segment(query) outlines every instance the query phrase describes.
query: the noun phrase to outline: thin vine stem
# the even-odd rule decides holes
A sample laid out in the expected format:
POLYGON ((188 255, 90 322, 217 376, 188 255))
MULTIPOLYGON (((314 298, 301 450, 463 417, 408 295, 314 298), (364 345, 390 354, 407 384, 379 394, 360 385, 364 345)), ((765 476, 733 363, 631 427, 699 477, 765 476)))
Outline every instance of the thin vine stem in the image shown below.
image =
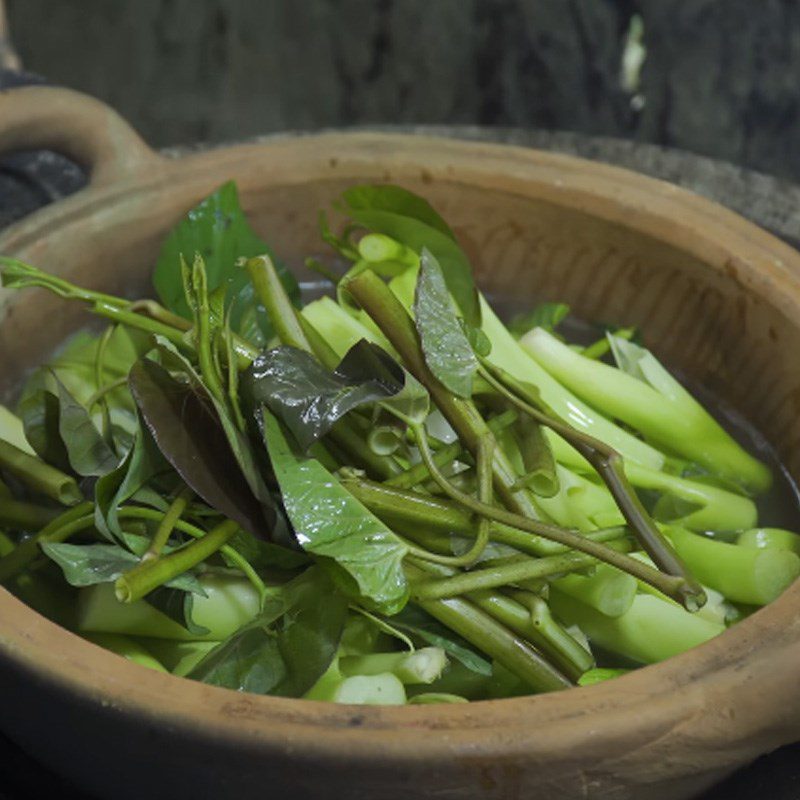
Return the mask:
POLYGON ((463 493, 450 483, 437 467, 428 443, 424 426, 417 425, 413 427, 421 455, 428 467, 434 480, 443 492, 475 513, 505 524, 550 538, 575 550, 585 553, 626 572, 679 602, 684 603, 686 597, 692 595, 686 591, 686 579, 679 576, 668 575, 641 562, 586 538, 574 532, 552 526, 544 532, 541 525, 532 525, 528 518, 502 508, 486 505, 470 495, 463 493))
POLYGON ((689 573, 682 561, 661 535, 629 482, 625 473, 623 459, 617 451, 595 438, 577 430, 533 406, 526 399, 536 400, 534 393, 525 391, 525 386, 484 360, 483 365, 479 369, 481 376, 500 394, 521 411, 560 435, 591 463, 608 488, 625 519, 643 548, 662 572, 682 580, 674 598, 691 611, 697 611, 706 601, 705 593, 700 585, 689 573))
MULTIPOLYGON (((491 521, 486 516, 481 516, 478 521, 476 535, 469 549, 463 554, 456 556, 443 555, 420 548, 414 545, 408 545, 410 554, 428 561, 452 567, 469 566, 480 558, 489 542, 491 521)), ((480 443, 478 450, 477 466, 478 478, 478 500, 489 505, 492 501, 492 477, 493 440, 487 438, 480 443)))

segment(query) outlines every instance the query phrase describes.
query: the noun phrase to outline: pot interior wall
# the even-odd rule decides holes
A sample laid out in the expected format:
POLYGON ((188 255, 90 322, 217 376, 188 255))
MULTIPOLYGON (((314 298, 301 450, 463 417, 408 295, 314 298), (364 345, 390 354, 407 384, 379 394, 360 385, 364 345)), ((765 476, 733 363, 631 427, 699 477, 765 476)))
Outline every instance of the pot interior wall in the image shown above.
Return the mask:
MULTIPOLYGON (((800 345, 800 328, 751 288, 746 289, 733 261, 722 270, 708 268, 670 239, 669 225, 660 240, 567 206, 503 192, 413 174, 374 177, 396 181, 426 196, 452 225, 477 270, 480 287, 521 307, 538 300, 564 300, 581 318, 642 327, 645 341, 672 367, 676 367, 736 407, 772 441, 796 479, 800 476, 800 366, 793 356, 800 345)), ((94 288, 133 297, 149 292, 149 274, 165 235, 181 214, 213 187, 189 180, 159 191, 131 193, 111 207, 66 222, 53 234, 27 244, 19 256, 94 288)), ((280 256, 298 270, 307 255, 327 255, 317 229, 317 210, 331 205, 345 187, 363 179, 362 175, 271 186, 244 174, 238 177, 243 203, 253 223, 280 256)), ((87 322, 87 314, 77 305, 38 291, 1 294, 0 350, 4 365, 0 387, 7 397, 28 366, 40 363, 65 336, 87 322)))

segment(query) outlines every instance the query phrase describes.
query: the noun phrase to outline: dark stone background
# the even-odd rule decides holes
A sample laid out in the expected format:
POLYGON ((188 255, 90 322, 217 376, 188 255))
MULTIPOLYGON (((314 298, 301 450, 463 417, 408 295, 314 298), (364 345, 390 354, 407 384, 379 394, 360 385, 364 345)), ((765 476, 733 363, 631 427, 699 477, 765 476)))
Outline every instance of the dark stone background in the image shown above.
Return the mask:
POLYGON ((800 178, 800 149, 795 146, 800 130, 800 3, 795 0, 302 0, 135 0, 6 0, 12 32, 25 67, 110 102, 155 145, 236 139, 270 131, 375 123, 467 123, 572 130, 669 145, 791 178, 800 178), (647 51, 638 91, 645 105, 637 112, 619 82, 622 45, 632 14, 641 14, 647 51))

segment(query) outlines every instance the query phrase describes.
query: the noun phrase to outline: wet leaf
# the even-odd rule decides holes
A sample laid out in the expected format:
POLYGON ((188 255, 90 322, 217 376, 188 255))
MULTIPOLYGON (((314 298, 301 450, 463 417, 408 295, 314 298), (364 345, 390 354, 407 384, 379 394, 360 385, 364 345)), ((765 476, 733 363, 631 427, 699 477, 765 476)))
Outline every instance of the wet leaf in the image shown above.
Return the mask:
POLYGON ((414 219, 427 225, 455 241, 455 236, 445 221, 424 198, 396 185, 387 184, 383 185, 359 185, 346 190, 343 197, 350 210, 379 210, 388 211, 414 219))
POLYGON ((261 504, 251 491, 228 441, 226 434, 209 398, 187 383, 180 383, 163 367, 149 359, 141 359, 131 371, 129 381, 132 392, 146 425, 161 452, 186 483, 210 506, 257 536, 266 537, 269 528, 264 518, 261 504))
MULTIPOLYGON (((141 561, 139 557, 118 545, 112 544, 98 544, 78 545, 70 543, 45 543, 40 547, 48 557, 60 566, 68 583, 76 588, 114 581, 141 561)), ((185 573, 168 582, 165 586, 186 592, 190 592, 206 596, 202 586, 191 573, 185 573)))
POLYGON ((54 376, 58 393, 59 413, 59 434, 64 444, 71 467, 78 475, 100 477, 114 470, 120 462, 120 458, 108 445, 92 421, 87 410, 75 400, 58 378, 54 376))
POLYGON ((330 372, 307 352, 287 346, 276 348, 259 356, 247 372, 243 384, 253 408, 265 404, 282 419, 304 451, 327 433, 336 421, 355 408, 382 400, 399 414, 418 417, 427 413, 427 392, 379 347, 362 340, 350 349, 334 372, 330 372))
POLYGON ((427 366, 438 380, 450 391, 462 398, 471 398, 473 379, 478 366, 478 361, 471 345, 457 317, 439 264, 427 249, 423 249, 414 300, 414 318, 427 366))
MULTIPOLYGON (((245 329, 244 317, 253 299, 246 272, 235 265, 237 260, 268 253, 275 263, 282 282, 291 298, 298 303, 300 295, 298 284, 286 267, 275 259, 268 245, 253 231, 242 210, 235 182, 226 183, 191 210, 173 230, 162 247, 154 272, 153 282, 158 295, 165 307, 190 319, 190 311, 184 293, 180 265, 181 256, 190 264, 198 252, 206 262, 209 293, 223 285, 232 307, 231 326, 237 333, 245 329)), ((259 313, 258 322, 265 340, 269 338, 268 317, 259 313)))
POLYGON ((276 418, 264 407, 263 412, 264 436, 275 474, 280 487, 286 512, 294 528, 298 541, 305 551, 334 562, 348 579, 344 585, 367 606, 387 614, 395 613, 404 607, 410 591, 401 563, 408 550, 404 543, 353 496, 315 459, 295 455, 276 418))
POLYGON ((447 287, 468 324, 473 327, 480 327, 480 305, 470 263, 453 236, 452 232, 443 220, 423 199, 395 186, 359 186, 347 191, 343 197, 347 212, 352 219, 372 231, 390 236, 420 254, 425 247, 434 255, 441 267, 447 287))
POLYGON ((292 697, 300 697, 314 684, 330 665, 337 651, 347 613, 347 600, 335 590, 323 572, 315 567, 285 586, 279 593, 268 598, 264 609, 255 620, 243 627, 208 655, 190 674, 190 678, 226 688, 259 694, 292 697))
POLYGON ((159 476, 163 476, 171 472, 171 468, 160 452, 147 427, 140 423, 137 431, 133 446, 121 464, 115 469, 98 480, 95 486, 95 526, 107 539, 120 541, 124 540, 124 534, 119 522, 118 513, 119 507, 133 498, 138 502, 163 510, 167 508, 167 502, 152 490, 144 491, 146 486, 159 476))

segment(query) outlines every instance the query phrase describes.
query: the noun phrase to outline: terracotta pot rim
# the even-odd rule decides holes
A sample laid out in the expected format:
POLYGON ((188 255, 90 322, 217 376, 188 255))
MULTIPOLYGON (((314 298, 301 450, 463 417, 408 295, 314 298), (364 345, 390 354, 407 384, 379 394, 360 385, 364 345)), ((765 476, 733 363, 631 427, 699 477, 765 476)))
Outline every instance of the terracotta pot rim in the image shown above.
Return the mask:
MULTIPOLYGON (((624 718, 645 705, 652 709, 665 701, 658 687, 672 685, 673 695, 652 735, 696 713, 706 682, 723 672, 735 671, 737 662, 767 642, 791 635, 800 642, 800 620, 784 628, 778 622, 800 608, 800 585, 796 585, 775 602, 713 640, 685 654, 605 684, 569 692, 457 706, 418 707, 354 707, 238 694, 146 670, 101 650, 40 617, 4 590, 0 591, 0 643, 8 659, 41 681, 60 685, 89 702, 105 704, 113 710, 188 729, 202 725, 202 735, 219 736, 244 747, 298 748, 310 758, 334 758, 339 750, 335 737, 317 737, 321 729, 345 729, 359 740, 359 760, 366 761, 375 756, 424 759, 471 752, 479 743, 482 753, 552 747, 568 732, 588 739, 606 730, 624 729, 624 718), (546 722, 551 743, 537 741, 536 721, 546 722), (419 735, 425 732, 439 732, 421 751, 419 735), (89 672, 84 665, 90 660, 99 669, 89 672), (166 695, 171 703, 157 702, 166 695)), ((639 229, 659 240, 679 236, 683 246, 749 285, 781 282, 784 292, 778 307, 787 314, 800 303, 800 256, 776 238, 715 203, 658 180, 570 156, 528 150, 524 148, 400 134, 354 133, 314 134, 298 139, 239 145, 226 151, 214 150, 216 172, 222 164, 238 164, 287 147, 304 150, 317 164, 324 152, 335 153, 330 180, 343 178, 343 164, 357 172, 380 148, 406 158, 436 179, 466 185, 466 177, 448 178, 446 154, 454 152, 471 157, 470 187, 497 175, 498 163, 514 164, 516 171, 504 177, 504 192, 524 194, 526 182, 545 188, 549 200, 617 221, 628 215, 639 229), (692 218, 679 218, 689 210, 692 218)), ((187 180, 205 173, 208 155, 200 152, 175 161, 159 160, 156 174, 133 172, 114 183, 87 188, 55 207, 45 208, 0 235, 0 250, 20 251, 42 236, 53 236, 93 211, 125 202, 143 192, 165 190, 173 180, 187 180)))

